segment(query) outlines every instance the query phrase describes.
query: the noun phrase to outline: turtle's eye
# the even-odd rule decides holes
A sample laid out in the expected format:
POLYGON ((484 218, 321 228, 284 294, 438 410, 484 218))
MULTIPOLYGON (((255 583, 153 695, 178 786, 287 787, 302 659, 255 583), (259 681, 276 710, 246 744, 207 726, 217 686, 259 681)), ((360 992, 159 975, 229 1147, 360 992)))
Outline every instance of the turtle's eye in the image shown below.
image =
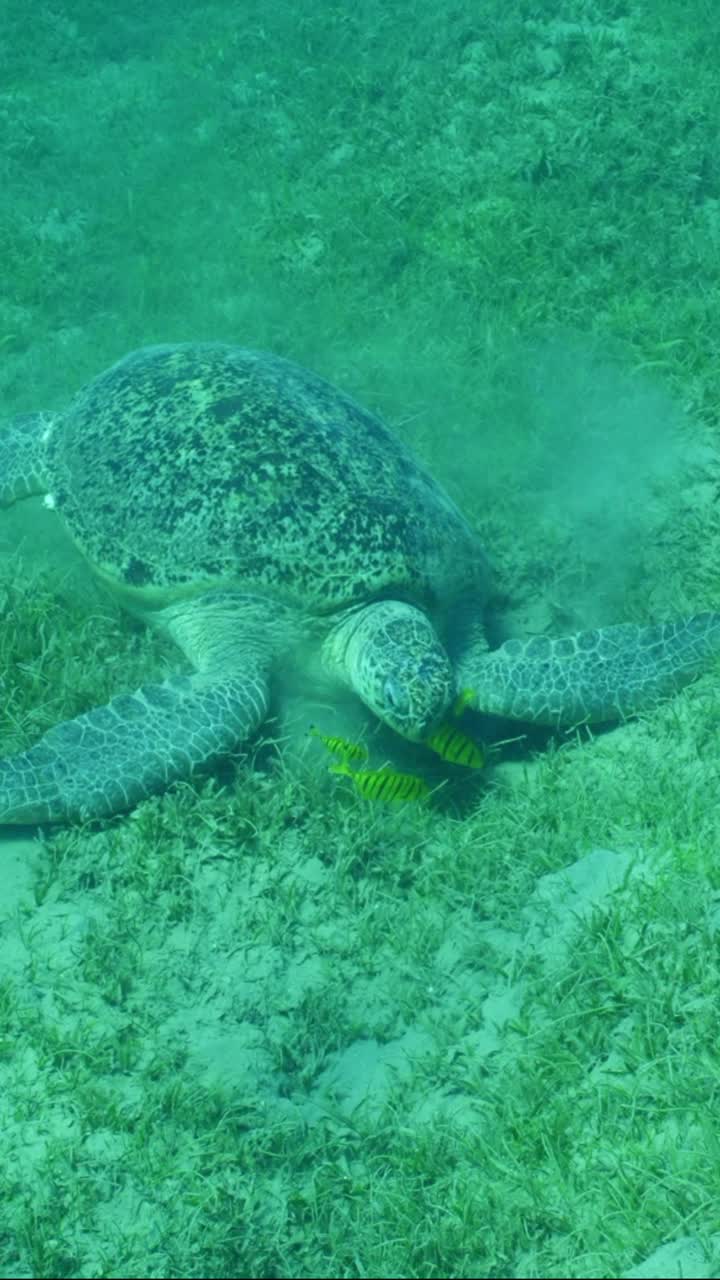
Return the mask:
POLYGON ((400 682, 392 676, 388 676, 384 682, 383 691, 384 702, 393 710, 400 713, 406 713, 409 709, 409 698, 406 690, 400 682))

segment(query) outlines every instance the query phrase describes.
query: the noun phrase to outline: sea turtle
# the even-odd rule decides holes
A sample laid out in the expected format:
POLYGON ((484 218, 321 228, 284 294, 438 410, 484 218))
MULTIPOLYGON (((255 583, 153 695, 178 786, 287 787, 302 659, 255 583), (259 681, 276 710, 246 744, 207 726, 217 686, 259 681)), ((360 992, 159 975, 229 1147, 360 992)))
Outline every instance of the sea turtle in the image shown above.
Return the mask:
POLYGON ((620 718, 681 687, 720 650, 720 614, 708 613, 654 626, 618 625, 555 639, 512 640, 490 653, 482 630, 489 566, 471 527, 449 497, 383 423, 319 377, 276 355, 219 343, 153 345, 129 354, 82 389, 65 412, 25 414, 11 420, 0 437, 0 504, 44 492, 95 574, 124 606, 173 638, 194 670, 116 697, 102 706, 52 728, 30 749, 0 762, 0 824, 91 819, 121 811, 247 741, 265 719, 276 674, 350 688, 383 722, 410 740, 421 741, 443 720, 459 689, 472 689, 475 706, 485 712, 553 725, 620 718))

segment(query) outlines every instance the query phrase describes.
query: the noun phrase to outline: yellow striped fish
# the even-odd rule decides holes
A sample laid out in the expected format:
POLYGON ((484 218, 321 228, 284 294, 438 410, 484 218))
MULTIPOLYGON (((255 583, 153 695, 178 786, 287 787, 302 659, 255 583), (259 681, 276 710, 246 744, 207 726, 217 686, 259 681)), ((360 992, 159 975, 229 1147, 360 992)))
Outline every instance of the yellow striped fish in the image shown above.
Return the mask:
POLYGON ((428 784, 421 778, 398 772, 388 766, 384 766, 376 770, 352 770, 346 760, 341 763, 330 766, 330 772, 349 776, 359 793, 366 799, 379 800, 389 803, 417 800, 426 797, 430 791, 428 784))
POLYGON ((339 756, 344 760, 363 761, 367 760, 368 754, 367 748, 363 744, 351 742, 341 737, 326 735, 320 732, 315 726, 311 726, 310 732, 313 736, 317 737, 332 754, 339 756))
POLYGON ((450 722, 444 722, 428 738, 424 740, 424 744, 446 761, 475 769, 484 767, 485 760, 483 752, 474 741, 458 728, 450 722))

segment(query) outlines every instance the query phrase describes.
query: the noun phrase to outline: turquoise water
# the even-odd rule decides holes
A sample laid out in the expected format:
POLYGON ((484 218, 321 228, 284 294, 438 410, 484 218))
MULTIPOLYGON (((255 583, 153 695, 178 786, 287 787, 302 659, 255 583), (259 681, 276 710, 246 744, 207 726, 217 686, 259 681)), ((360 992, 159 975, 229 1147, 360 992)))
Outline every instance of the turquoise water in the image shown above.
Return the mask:
MULTIPOLYGON (((179 1276, 713 1276, 718 1248, 716 693, 712 674, 636 721, 598 734, 528 737, 527 726, 474 724, 491 756, 479 779, 436 765, 451 801, 390 807, 365 799, 307 738, 311 702, 282 670, 283 707, 273 705, 262 737, 216 771, 97 825, 7 829, 0 878, 0 1274, 9 1277, 179 1276)), ((65 407, 81 385, 129 351, 151 343, 219 340, 273 351, 315 370, 384 418, 448 490, 478 532, 494 567, 491 641, 711 610, 717 601, 717 332, 720 182, 717 153, 717 7, 708 3, 496 0, 477 5, 333 4, 27 5, 5 0, 0 9, 0 416, 65 407)), ((91 588, 79 560, 40 495, 3 514, 0 653, 4 700, 2 754, 24 750, 55 724, 178 668, 175 649, 149 637, 91 588)), ((319 684, 311 721, 351 742, 372 730, 349 699, 329 700, 319 684)), ((389 759, 398 771, 424 767, 416 749, 389 759)))

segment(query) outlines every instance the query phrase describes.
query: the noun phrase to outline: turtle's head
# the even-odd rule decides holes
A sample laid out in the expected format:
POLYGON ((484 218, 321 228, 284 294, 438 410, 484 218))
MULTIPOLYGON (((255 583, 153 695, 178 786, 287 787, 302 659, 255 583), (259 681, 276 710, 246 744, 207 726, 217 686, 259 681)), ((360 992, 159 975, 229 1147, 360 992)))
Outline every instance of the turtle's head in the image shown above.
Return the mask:
POLYGON ((384 723, 403 736, 414 741, 424 740, 445 714, 454 697, 455 681, 450 661, 430 621, 420 609, 403 602, 384 599, 347 614, 341 620, 325 642, 325 657, 360 698, 384 723))

